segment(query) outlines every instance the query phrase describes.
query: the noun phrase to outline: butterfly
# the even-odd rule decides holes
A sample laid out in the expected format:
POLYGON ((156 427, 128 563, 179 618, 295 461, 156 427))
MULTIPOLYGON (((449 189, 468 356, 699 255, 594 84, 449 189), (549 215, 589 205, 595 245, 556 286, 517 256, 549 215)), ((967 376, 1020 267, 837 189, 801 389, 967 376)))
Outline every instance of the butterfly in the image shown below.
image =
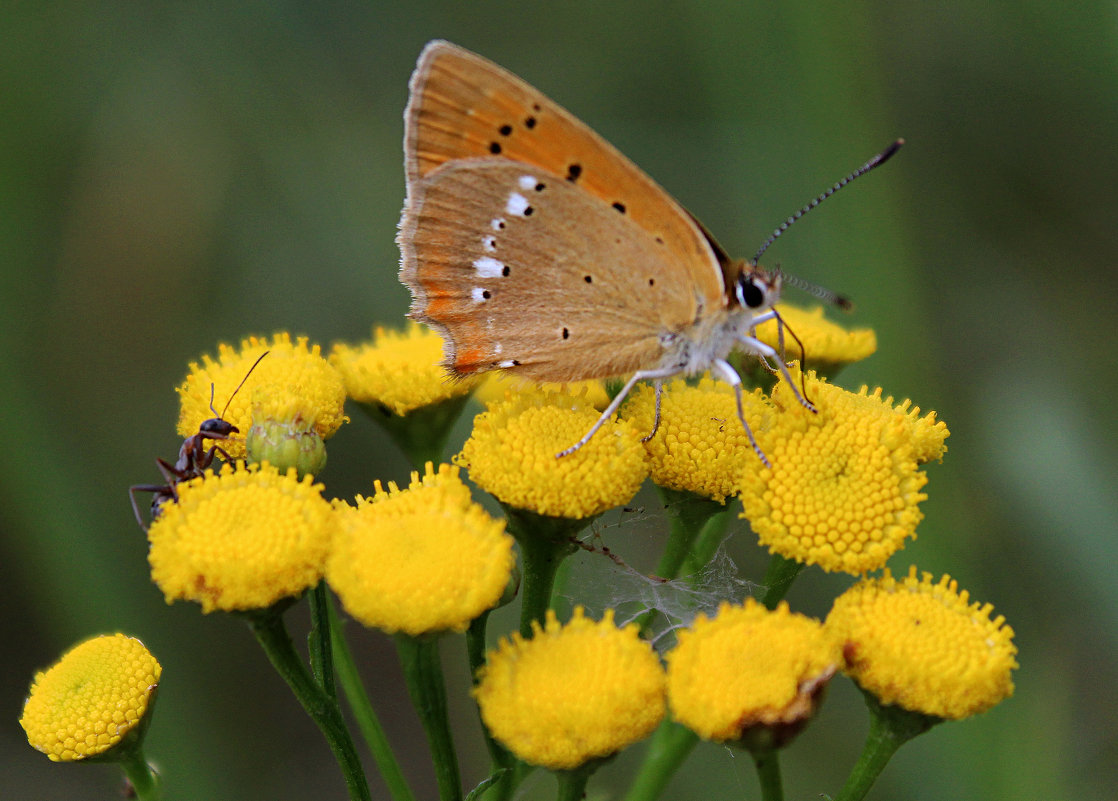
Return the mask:
POLYGON ((405 123, 406 198, 397 239, 401 252, 400 280, 412 291, 410 317, 440 332, 445 342, 445 366, 454 377, 499 369, 539 382, 563 382, 623 376, 629 378, 584 438, 556 456, 565 456, 581 448, 615 412, 638 381, 653 381, 657 395, 652 437, 659 426, 662 381, 709 371, 735 388, 740 421, 760 459, 768 463, 742 414, 741 379, 726 358, 734 347, 771 362, 795 388, 780 353, 754 336, 756 325, 779 316, 773 307, 780 297, 783 275, 758 265, 759 256, 788 225, 842 185, 886 160, 900 145, 901 139, 785 222, 751 261, 731 259, 702 225, 639 168, 585 124, 523 80, 481 56, 440 39, 424 47, 410 81, 405 123))

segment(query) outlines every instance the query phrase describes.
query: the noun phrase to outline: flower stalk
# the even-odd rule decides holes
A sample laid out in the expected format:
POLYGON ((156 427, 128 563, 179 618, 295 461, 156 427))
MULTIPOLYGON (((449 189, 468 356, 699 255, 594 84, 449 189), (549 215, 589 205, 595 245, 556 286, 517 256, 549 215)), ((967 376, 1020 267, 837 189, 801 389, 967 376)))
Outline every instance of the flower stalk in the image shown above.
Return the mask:
POLYGON ((274 607, 250 615, 251 625, 258 641, 273 665, 290 687, 301 704, 323 733, 341 769, 351 801, 371 801, 368 785, 354 745, 337 704, 315 680, 298 656, 283 619, 282 612, 274 607))
POLYGON ((445 685, 439 655, 437 636, 427 635, 413 637, 405 634, 397 634, 395 641, 411 699, 423 725, 431 751, 441 801, 462 801, 462 792, 458 761, 450 730, 445 685))
POLYGON ((834 801, 862 801, 891 758, 902 745, 944 719, 907 710, 897 706, 883 705, 870 693, 863 691, 870 714, 870 729, 860 757, 834 801))

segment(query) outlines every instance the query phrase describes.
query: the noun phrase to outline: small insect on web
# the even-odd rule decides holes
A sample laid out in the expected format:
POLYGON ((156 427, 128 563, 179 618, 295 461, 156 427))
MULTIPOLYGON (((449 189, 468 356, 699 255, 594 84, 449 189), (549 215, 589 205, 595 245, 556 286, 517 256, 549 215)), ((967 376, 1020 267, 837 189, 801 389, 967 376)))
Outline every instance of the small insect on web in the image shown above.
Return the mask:
POLYGON ((171 464, 162 458, 157 458, 156 463, 166 483, 133 485, 129 489, 132 506, 136 519, 141 528, 146 531, 149 527, 144 522, 136 497, 137 492, 152 492, 151 519, 157 518, 165 502, 178 500, 177 485, 183 482, 202 475, 211 465, 216 455, 220 455, 224 460, 229 461, 231 456, 217 442, 230 439, 232 434, 241 433, 237 427, 223 419, 230 404, 262 359, 269 354, 266 350, 251 366, 241 382, 230 396, 220 415, 213 406, 215 386, 211 384, 210 408, 216 417, 203 420, 197 432, 184 440, 175 463, 171 464), (215 441, 207 449, 206 440, 215 441))

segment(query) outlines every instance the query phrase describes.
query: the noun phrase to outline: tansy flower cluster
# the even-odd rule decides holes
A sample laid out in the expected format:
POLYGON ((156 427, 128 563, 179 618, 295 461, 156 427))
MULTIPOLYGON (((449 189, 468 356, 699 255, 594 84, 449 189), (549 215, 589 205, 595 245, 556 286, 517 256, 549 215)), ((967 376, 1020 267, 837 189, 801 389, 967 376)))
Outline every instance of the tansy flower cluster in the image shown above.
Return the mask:
POLYGON ((571 620, 562 626, 550 610, 544 625, 533 623, 533 636, 527 639, 515 633, 488 655, 487 663, 479 672, 475 693, 483 720, 494 735, 524 761, 556 770, 574 769, 592 759, 606 757, 647 736, 659 723, 665 711, 665 677, 660 662, 649 644, 640 638, 636 624, 617 629, 610 610, 599 623, 585 617, 582 609, 577 607, 571 620))
MULTIPOLYGON (((590 775, 617 753, 650 737, 629 801, 651 801, 700 739, 746 749, 756 761, 763 801, 782 799, 777 752, 821 714, 826 687, 844 673, 865 693, 872 720, 864 754, 836 800, 859 800, 898 745, 936 723, 981 713, 1012 695, 1016 653, 1012 629, 948 577, 892 576, 885 563, 916 535, 928 480, 924 466, 945 456, 948 430, 936 415, 867 387, 851 392, 822 377, 874 351, 873 331, 846 331, 811 312, 782 307, 783 335, 775 322, 760 326, 756 336, 791 353, 796 340, 820 372, 789 364, 793 381, 735 390, 708 377, 637 388, 613 418, 599 421, 609 398, 604 384, 545 388, 507 380, 481 390, 484 409, 469 397, 480 382, 447 380, 441 338, 415 324, 400 332, 378 328, 369 343, 333 346, 327 361, 306 339, 281 333, 203 356, 180 386, 180 435, 190 437, 215 413, 235 428, 229 440, 202 439, 225 464, 166 472, 147 540, 151 577, 169 603, 182 600, 244 617, 269 658, 326 737, 354 801, 372 797, 338 695, 344 695, 394 801, 413 801, 346 644, 343 618, 391 636, 429 744, 441 800, 461 800, 463 791, 448 709, 439 643, 464 635, 477 708, 493 764, 482 784, 497 798, 516 798, 528 764, 555 772, 563 799, 579 798, 590 775), (617 572, 639 561, 577 539, 590 520, 630 502, 648 477, 658 488, 673 520, 657 576, 638 578, 680 598, 667 634, 655 618, 666 613, 622 582, 606 591, 612 602, 587 612, 577 569, 559 570, 579 547, 615 558, 617 572), (345 420, 346 394, 380 421, 416 468, 407 484, 371 479, 371 495, 331 499, 322 480, 326 443, 345 420), (701 574, 739 516, 773 557, 762 582, 729 577, 734 599, 703 589, 701 574), (821 621, 795 611, 782 597, 806 565, 859 577, 821 621), (306 656, 296 647, 284 620, 303 597, 312 618, 306 656), (475 404, 472 432, 446 464, 446 438, 468 402, 475 404), (489 613, 518 596, 519 631, 492 633, 489 613), (476 501, 467 479, 506 511, 497 517, 476 501), (616 609, 642 604, 635 618, 618 624, 616 609)), ((137 752, 161 670, 139 641, 119 635, 90 639, 35 679, 21 720, 31 744, 57 761, 120 754, 141 801, 158 799, 158 780, 137 752)))
POLYGON ((578 442, 599 418, 599 412, 581 396, 532 391, 493 404, 474 420, 473 432, 455 462, 468 469, 471 479, 506 505, 545 516, 580 519, 591 517, 626 503, 635 495, 648 473, 647 459, 636 428, 624 420, 611 421, 575 453, 557 459, 557 454, 578 442))
POLYGON ((52 667, 36 675, 20 720, 31 745, 55 761, 75 761, 104 755, 119 744, 145 720, 160 681, 161 666, 140 641, 120 633, 91 638, 72 648, 52 667))
POLYGON ((881 389, 851 393, 809 373, 803 378, 804 390, 817 412, 806 410, 795 397, 795 390, 782 382, 772 393, 773 410, 765 417, 757 438, 771 460, 772 467, 748 460, 739 477, 743 514, 763 544, 786 558, 836 571, 859 574, 880 568, 913 535, 923 516, 918 506, 927 496, 921 491, 928 480, 920 465, 943 456, 948 429, 930 413, 921 417, 908 400, 895 406, 892 398, 881 398, 881 389))
POLYGON ((505 589, 515 562, 512 538, 504 532, 504 522, 493 518, 471 499, 470 492, 458 477, 458 469, 445 464, 435 473, 429 463, 422 478, 413 472, 411 484, 403 491, 391 483, 386 491, 378 481, 373 499, 358 498, 355 506, 337 505, 338 531, 327 566, 327 578, 332 589, 338 594, 348 612, 363 623, 391 633, 402 631, 412 635, 441 631, 463 631, 476 616, 496 605, 505 589))

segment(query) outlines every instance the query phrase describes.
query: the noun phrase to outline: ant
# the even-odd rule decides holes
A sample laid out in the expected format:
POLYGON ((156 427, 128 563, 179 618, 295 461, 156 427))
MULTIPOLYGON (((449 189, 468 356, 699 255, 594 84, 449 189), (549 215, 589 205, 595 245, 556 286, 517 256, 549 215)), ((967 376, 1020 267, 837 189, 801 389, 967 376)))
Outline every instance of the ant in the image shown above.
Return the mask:
POLYGON ((229 399, 220 416, 213 405, 215 385, 211 384, 210 409, 216 416, 202 422, 197 432, 184 440, 179 452, 178 459, 173 465, 160 457, 155 460, 166 484, 143 484, 130 486, 129 492, 134 513, 138 523, 145 532, 149 529, 143 520, 136 498, 136 492, 153 492, 151 508, 152 521, 158 516, 164 503, 170 500, 178 501, 177 485, 192 478, 201 476, 218 454, 226 461, 231 460, 229 455, 219 444, 206 445, 206 440, 222 441, 230 439, 232 434, 240 433, 239 429, 231 423, 223 419, 229 405, 261 360, 268 354, 267 350, 253 364, 229 399))

